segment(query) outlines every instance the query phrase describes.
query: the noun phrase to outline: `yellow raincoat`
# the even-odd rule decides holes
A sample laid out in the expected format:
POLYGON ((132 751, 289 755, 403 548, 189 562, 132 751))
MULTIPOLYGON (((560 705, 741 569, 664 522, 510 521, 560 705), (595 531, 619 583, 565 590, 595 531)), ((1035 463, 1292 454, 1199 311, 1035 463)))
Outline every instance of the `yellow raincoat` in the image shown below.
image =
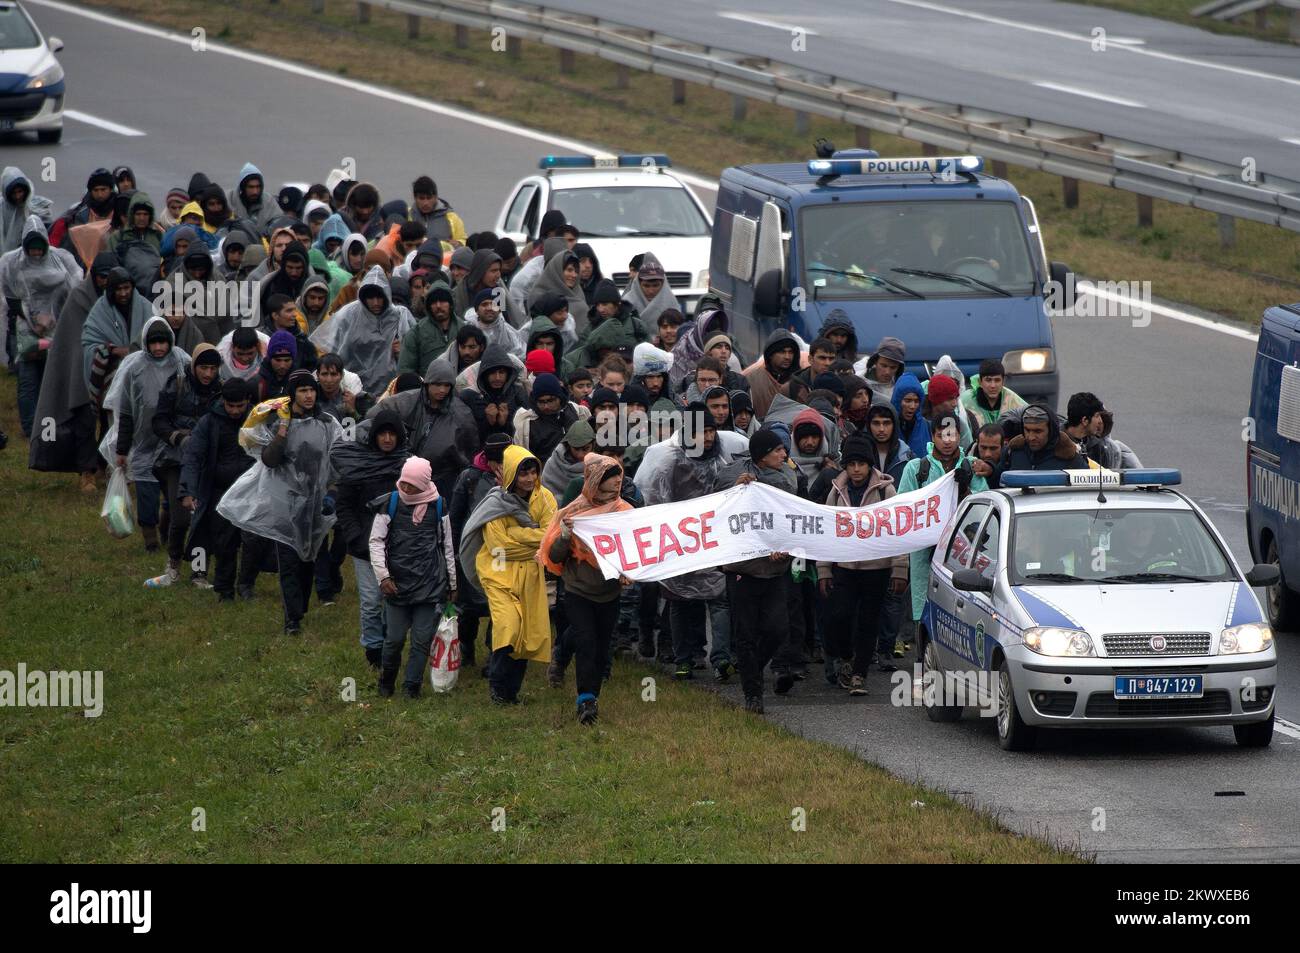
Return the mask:
MULTIPOLYGON (((539 479, 528 503, 528 511, 538 528, 523 527, 512 516, 504 516, 487 523, 483 528, 483 543, 475 559, 477 573, 491 612, 493 650, 511 646, 514 658, 548 662, 551 657, 551 631, 544 571, 536 557, 541 541, 558 508, 553 494, 541 484, 539 479)), ((537 459, 522 447, 511 445, 504 450, 502 486, 509 488, 513 483, 519 466, 525 459, 537 459)))

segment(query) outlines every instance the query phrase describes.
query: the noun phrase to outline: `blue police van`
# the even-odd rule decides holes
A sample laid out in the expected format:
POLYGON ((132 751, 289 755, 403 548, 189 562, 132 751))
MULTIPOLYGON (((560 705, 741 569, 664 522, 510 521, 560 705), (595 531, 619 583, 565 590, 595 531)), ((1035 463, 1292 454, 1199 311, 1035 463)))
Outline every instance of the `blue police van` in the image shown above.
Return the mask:
POLYGON ((939 357, 948 353, 968 377, 989 357, 1004 361, 1008 386, 1026 398, 1056 406, 1060 380, 1046 295, 1049 281, 1066 287, 1066 265, 1048 261, 1033 204, 1006 181, 983 173, 983 160, 977 156, 882 158, 870 150, 853 149, 803 163, 762 164, 727 168, 720 178, 711 244, 710 289, 731 315, 738 348, 750 358, 760 356, 768 334, 785 327, 810 343, 830 313, 839 310, 854 325, 860 354, 870 353, 883 336, 896 336, 906 344, 907 369, 924 380, 939 357))
POLYGON ((1300 303, 1270 307, 1263 316, 1253 373, 1249 418, 1255 432, 1247 444, 1247 528, 1250 551, 1256 562, 1271 563, 1279 568, 1282 578, 1268 589, 1267 612, 1275 629, 1295 631, 1300 628, 1300 493, 1300 303))

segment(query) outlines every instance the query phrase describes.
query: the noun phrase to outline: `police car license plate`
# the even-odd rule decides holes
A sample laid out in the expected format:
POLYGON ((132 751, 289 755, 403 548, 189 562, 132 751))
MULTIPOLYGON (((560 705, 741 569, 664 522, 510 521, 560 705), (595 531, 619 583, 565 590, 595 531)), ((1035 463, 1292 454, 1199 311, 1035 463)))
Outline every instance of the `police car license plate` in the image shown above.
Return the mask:
POLYGON ((1199 698, 1203 696, 1203 677, 1199 675, 1177 676, 1149 676, 1140 675, 1136 676, 1115 676, 1114 696, 1118 699, 1151 698, 1199 698))

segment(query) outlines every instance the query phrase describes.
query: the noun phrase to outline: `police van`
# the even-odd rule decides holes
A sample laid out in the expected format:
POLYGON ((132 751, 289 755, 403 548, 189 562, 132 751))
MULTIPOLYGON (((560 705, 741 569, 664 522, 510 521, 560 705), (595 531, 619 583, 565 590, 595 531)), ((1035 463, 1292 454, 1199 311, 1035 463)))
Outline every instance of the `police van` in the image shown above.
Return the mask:
POLYGON ((1248 508, 1247 529, 1250 552, 1255 561, 1277 566, 1281 578, 1268 590, 1267 607, 1272 625, 1283 632, 1300 629, 1300 515, 1300 303, 1269 308, 1264 314, 1259 335, 1252 382, 1249 419, 1254 434, 1248 434, 1246 470, 1248 508))
POLYGON ((688 315, 706 290, 712 220, 705 206, 685 182, 672 172, 670 158, 662 154, 598 156, 544 156, 538 161, 539 174, 524 178, 514 187, 497 220, 495 232, 521 243, 535 240, 544 214, 558 208, 581 231, 580 241, 591 245, 606 277, 624 289, 629 279, 627 264, 634 256, 651 251, 665 268, 668 284, 688 315))
POLYGON ((1242 747, 1267 747, 1273 734, 1277 660, 1272 631, 1250 587, 1274 582, 1276 569, 1260 564, 1244 575, 1217 531, 1197 505, 1173 488, 1182 481, 1178 470, 1136 469, 1123 471, 1008 471, 1000 477, 1001 488, 973 494, 963 501, 934 549, 927 598, 917 632, 923 685, 934 690, 921 701, 932 721, 955 721, 966 707, 979 706, 995 715, 999 743, 1008 751, 1031 748, 1040 729, 1059 727, 1137 727, 1230 725, 1242 747))
POLYGON ((776 328, 786 328, 810 342, 832 310, 844 311, 854 327, 860 353, 868 353, 887 334, 905 341, 907 368, 924 380, 938 358, 949 353, 968 377, 987 358, 1002 359, 1007 371, 1006 385, 1029 400, 1056 406, 1060 380, 1045 290, 1050 279, 1066 288, 1068 267, 1048 260, 1033 204, 1006 181, 982 173, 983 159, 976 156, 881 158, 873 151, 854 149, 806 162, 731 167, 722 172, 717 199, 709 273, 711 290, 734 316, 733 328, 740 350, 751 357, 761 355, 764 340, 776 328))

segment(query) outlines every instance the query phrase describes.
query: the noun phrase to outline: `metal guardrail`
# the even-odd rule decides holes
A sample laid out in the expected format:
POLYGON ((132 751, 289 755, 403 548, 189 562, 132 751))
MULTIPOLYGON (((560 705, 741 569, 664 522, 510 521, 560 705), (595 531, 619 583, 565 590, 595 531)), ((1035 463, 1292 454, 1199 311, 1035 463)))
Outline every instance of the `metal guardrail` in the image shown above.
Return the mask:
POLYGON ((993 160, 1127 191, 1228 216, 1300 231, 1300 182, 1260 173, 1252 183, 1243 177, 1254 170, 1044 120, 920 98, 807 70, 792 64, 683 40, 661 33, 527 3, 486 0, 369 0, 369 6, 489 32, 498 27, 508 36, 600 58, 621 65, 903 137, 946 150, 978 154, 993 160))

